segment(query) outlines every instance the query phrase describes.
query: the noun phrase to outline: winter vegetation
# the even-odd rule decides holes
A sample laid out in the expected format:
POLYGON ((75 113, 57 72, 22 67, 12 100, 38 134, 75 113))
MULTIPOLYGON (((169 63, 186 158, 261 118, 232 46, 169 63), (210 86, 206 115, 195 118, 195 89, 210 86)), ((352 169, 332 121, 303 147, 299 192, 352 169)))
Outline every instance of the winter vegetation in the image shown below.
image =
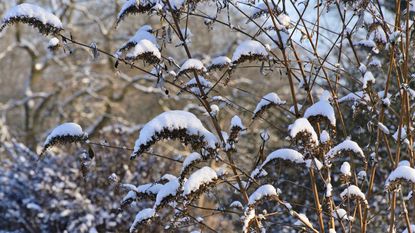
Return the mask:
POLYGON ((0 232, 263 232, 363 232, 415 233, 415 156, 414 152, 415 90, 415 1, 365 0, 220 0, 108 0, 96 1, 74 0, 0 0, 0 232))

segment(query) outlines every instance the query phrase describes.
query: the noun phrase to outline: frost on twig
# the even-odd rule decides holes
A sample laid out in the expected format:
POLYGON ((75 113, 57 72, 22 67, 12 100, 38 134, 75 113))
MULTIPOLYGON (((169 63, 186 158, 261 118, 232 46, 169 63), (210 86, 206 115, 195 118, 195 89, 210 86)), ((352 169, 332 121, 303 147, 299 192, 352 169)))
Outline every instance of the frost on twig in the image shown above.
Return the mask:
POLYGON ((158 141, 165 139, 178 139, 183 143, 192 145, 193 149, 196 150, 202 148, 206 150, 209 155, 214 154, 219 144, 218 140, 214 134, 213 134, 204 127, 202 123, 196 116, 189 112, 177 110, 165 112, 159 115, 145 125, 140 132, 139 138, 136 140, 134 150, 131 156, 131 160, 142 154, 158 141))
POLYGON ((8 10, 3 18, 2 23, 0 27, 0 32, 8 25, 19 23, 23 23, 28 24, 38 29, 40 33, 47 35, 50 34, 56 34, 63 30, 63 26, 62 23, 58 17, 44 9, 36 5, 31 4, 27 3, 23 3, 15 6, 8 10))
POLYGON ((49 134, 44 143, 43 148, 39 156, 43 156, 47 149, 53 146, 58 144, 62 144, 78 142, 84 142, 88 139, 88 135, 82 130, 81 126, 75 123, 64 123, 53 129, 51 133, 49 134))

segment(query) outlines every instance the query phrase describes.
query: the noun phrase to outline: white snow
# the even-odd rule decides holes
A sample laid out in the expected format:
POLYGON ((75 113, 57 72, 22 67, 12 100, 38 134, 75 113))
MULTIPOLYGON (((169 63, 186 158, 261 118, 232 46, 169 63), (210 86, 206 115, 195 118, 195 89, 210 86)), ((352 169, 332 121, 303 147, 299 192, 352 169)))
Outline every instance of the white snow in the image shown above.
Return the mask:
POLYGON ((232 60, 226 56, 219 56, 214 58, 213 58, 211 62, 211 66, 219 66, 230 65, 232 62, 232 60))
POLYGON ((250 223, 256 216, 255 209, 253 208, 251 208, 247 210, 244 214, 245 215, 244 218, 243 231, 244 233, 248 233, 249 231, 249 227, 250 223))
POLYGON ((191 58, 187 60, 186 60, 181 67, 179 73, 178 71, 178 75, 179 75, 189 70, 196 70, 201 72, 205 72, 207 71, 205 67, 201 61, 197 59, 191 58))
POLYGON ((332 195, 333 187, 331 183, 328 183, 326 186, 326 197, 331 197, 332 195))
POLYGON ((36 19, 44 24, 48 24, 58 29, 63 29, 63 27, 62 23, 58 17, 44 9, 36 5, 31 4, 27 3, 24 3, 17 5, 8 10, 3 18, 3 23, 5 23, 10 20, 14 18, 23 17, 32 18, 36 19))
POLYGON ((165 180, 170 181, 176 179, 177 177, 171 174, 165 174, 159 179, 161 180, 165 180))
MULTIPOLYGON (((207 87, 211 87, 212 85, 212 83, 208 80, 201 76, 198 76, 199 81, 201 85, 207 87)), ((188 81, 185 85, 186 86, 192 86, 197 85, 197 80, 194 78, 192 78, 192 79, 188 81)))
POLYGON ((56 47, 59 43, 59 39, 55 37, 54 37, 50 39, 48 43, 48 47, 56 47))
POLYGON ((278 196, 277 190, 271 185, 269 184, 268 184, 260 186, 254 193, 252 193, 249 197, 248 205, 254 205, 259 201, 262 199, 267 197, 278 196))
MULTIPOLYGON (((401 129, 400 132, 401 132, 400 136, 400 140, 402 141, 406 139, 407 137, 407 128, 408 127, 404 126, 400 128, 401 129)), ((392 136, 395 141, 398 141, 399 132, 399 126, 398 128, 392 136)))
MULTIPOLYGON (((200 90, 198 86, 196 78, 192 78, 192 79, 188 81, 185 85, 185 87, 189 88, 189 91, 197 95, 201 95, 200 90)), ((198 76, 199 81, 204 91, 204 93, 207 93, 213 85, 212 84, 210 81, 201 76, 198 76)), ((181 73, 177 74, 180 75, 180 74, 181 73)))
POLYGON ((171 180, 165 184, 163 186, 158 192, 156 198, 155 205, 154 203, 154 208, 157 208, 162 203, 165 198, 176 195, 178 190, 180 186, 179 180, 177 178, 171 180))
POLYGON ((225 175, 229 174, 230 170, 228 166, 229 165, 223 164, 222 166, 218 167, 215 169, 216 171, 217 176, 220 177, 224 176, 225 175))
POLYGON ((357 91, 359 92, 350 93, 345 96, 341 97, 338 101, 340 103, 351 101, 359 101, 363 99, 365 97, 366 97, 363 91, 357 91))
POLYGON ((351 151, 357 154, 361 157, 364 158, 364 154, 362 150, 359 145, 355 142, 349 139, 346 139, 346 140, 332 148, 325 156, 325 158, 329 160, 332 159, 338 154, 344 151, 351 151))
POLYGON ((372 40, 361 40, 355 43, 354 44, 354 45, 366 47, 371 48, 376 48, 376 43, 372 40))
MULTIPOLYGON (((289 111, 294 114, 295 114, 295 107, 293 104, 291 107, 290 105, 289 111)), ((300 112, 303 106, 301 104, 297 104, 297 108, 300 112)))
POLYGON ((333 210, 332 216, 337 219, 344 220, 342 219, 347 220, 348 220, 348 218, 347 211, 341 208, 336 209, 334 212, 333 210))
POLYGON ((361 200, 367 205, 368 204, 366 198, 365 199, 365 195, 360 189, 360 188, 354 185, 351 185, 345 189, 340 195, 341 198, 344 199, 351 199, 357 197, 361 200))
POLYGON ((379 59, 373 58, 372 60, 368 65, 368 66, 380 68, 382 65, 379 59))
POLYGON ((343 164, 342 164, 340 169, 341 173, 345 176, 351 176, 351 167, 349 163, 347 162, 343 162, 343 164))
POLYGON ((192 135, 203 136, 204 140, 206 144, 205 146, 209 148, 214 149, 217 147, 218 141, 215 135, 213 134, 205 128, 200 120, 193 114, 189 112, 177 110, 173 110, 164 112, 153 119, 149 122, 141 129, 139 137, 135 142, 134 153, 140 150, 140 147, 146 144, 151 141, 155 134, 162 131, 166 128, 169 130, 182 129, 186 129, 187 134, 192 135))
POLYGON ((262 97, 260 101, 257 105, 253 113, 254 115, 254 116, 265 107, 269 105, 282 105, 286 103, 285 101, 281 100, 277 94, 273 92, 271 92, 262 97))
POLYGON ((410 167, 410 162, 407 160, 403 160, 399 162, 398 165, 399 166, 406 166, 410 167))
POLYGON ((206 166, 194 172, 185 183, 183 187, 183 195, 188 195, 196 191, 203 185, 208 184, 214 181, 218 178, 216 172, 211 168, 206 166))
POLYGON ((128 202, 127 201, 132 199, 133 200, 137 198, 136 192, 132 191, 129 191, 123 198, 121 202, 122 203, 128 202))
POLYGON ((139 193, 141 193, 157 195, 157 194, 163 186, 162 184, 156 183, 149 183, 147 184, 141 185, 137 187, 135 191, 139 193))
POLYGON ((295 163, 304 163, 304 158, 302 154, 292 149, 286 148, 282 148, 284 149, 279 149, 269 154, 263 164, 266 164, 272 160, 279 159, 291 161, 295 163))
POLYGON ((407 164, 400 164, 395 170, 391 172, 387 179, 385 185, 387 189, 391 184, 392 183, 398 180, 402 179, 406 181, 410 182, 413 184, 415 184, 415 169, 410 167, 411 166, 407 166, 407 164))
MULTIPOLYGON (((249 9, 250 13, 250 16, 255 19, 256 18, 260 17, 263 14, 269 13, 268 7, 267 6, 264 1, 258 1, 255 5, 250 7, 249 9)), ((277 4, 269 4, 270 9, 273 11, 278 10, 273 7, 277 4)))
POLYGON ((366 89, 367 88, 369 83, 373 84, 375 83, 375 79, 372 73, 373 72, 368 71, 364 74, 363 81, 363 89, 366 89))
POLYGON ((151 33, 152 29, 152 27, 148 25, 145 25, 140 28, 137 31, 134 36, 129 39, 121 48, 122 49, 129 45, 130 44, 135 45, 141 41, 141 40, 145 39, 149 41, 153 44, 158 47, 157 40, 155 36, 151 33))
POLYGON ((379 128, 383 133, 387 135, 391 133, 390 132, 388 128, 383 123, 379 122, 378 121, 378 126, 379 128))
POLYGON ((171 7, 172 5, 173 10, 178 10, 183 7, 183 6, 185 2, 184 0, 169 0, 171 7))
POLYGON ((192 152, 194 153, 189 154, 184 161, 182 166, 181 173, 189 166, 197 162, 202 160, 202 156, 198 153, 196 152, 192 152))
POLYGON ((233 201, 229 206, 233 208, 236 208, 243 209, 243 206, 241 202, 239 201, 233 201))
POLYGON ((118 14, 117 18, 119 19, 125 12, 127 9, 133 6, 137 7, 138 9, 139 3, 141 1, 137 0, 127 0, 123 5, 119 13, 118 14))
POLYGON ((268 175, 268 173, 261 167, 257 168, 255 168, 251 173, 250 177, 254 179, 257 178, 263 177, 268 175))
POLYGON ((64 123, 53 129, 51 133, 49 134, 44 143, 44 146, 48 145, 54 138, 59 137, 68 136, 81 137, 85 137, 88 135, 82 130, 81 126, 75 123, 64 123))
POLYGON ((298 220, 294 223, 294 225, 301 226, 305 225, 306 226, 312 226, 311 222, 310 221, 306 215, 301 213, 300 213, 296 215, 298 216, 297 217, 300 219, 298 220))
POLYGON ((211 108, 210 115, 214 117, 216 117, 220 110, 219 106, 215 104, 213 104, 209 107, 211 108))
POLYGON ((232 62, 238 62, 239 59, 244 56, 258 56, 263 57, 268 56, 268 53, 266 49, 262 44, 257 41, 249 40, 243 42, 239 45, 238 46, 233 54, 232 58, 232 62))
POLYGON ((161 59, 161 54, 159 50, 156 45, 150 41, 146 39, 143 39, 139 41, 134 47, 127 55, 127 59, 136 59, 137 57, 146 53, 151 53, 151 54, 159 59, 161 59))
POLYGON ((146 208, 137 213, 137 214, 133 223, 130 229, 130 232, 134 232, 137 226, 144 221, 145 221, 152 218, 156 215, 155 210, 152 208, 146 208))
POLYGON ((182 27, 181 32, 185 40, 187 40, 189 42, 191 41, 191 37, 193 37, 193 33, 191 32, 190 28, 186 27, 188 28, 183 28, 182 27))
POLYGON ((142 25, 144 26, 140 27, 132 38, 130 38, 128 42, 134 42, 136 43, 144 39, 146 39, 153 43, 153 44, 157 44, 157 40, 156 37, 150 32, 153 30, 151 26, 149 25, 142 25))
POLYGON ((311 168, 316 168, 317 170, 321 170, 323 168, 323 164, 316 158, 314 158, 314 163, 312 159, 309 159, 305 160, 306 166, 306 167, 311 168))
POLYGON ((242 120, 238 117, 240 116, 235 115, 231 120, 231 122, 230 129, 235 128, 245 129, 244 124, 243 126, 242 120))
POLYGON ((295 137, 296 139, 297 134, 301 133, 305 133, 309 134, 311 138, 311 142, 316 145, 318 145, 319 144, 318 137, 314 129, 307 119, 305 118, 297 118, 295 122, 288 127, 290 137, 294 139, 295 137))
POLYGON ((317 102, 305 110, 304 117, 307 118, 318 116, 321 116, 327 118, 332 126, 334 127, 336 124, 336 120, 334 110, 330 103, 328 99, 330 95, 328 91, 324 91, 321 95, 320 97, 320 101, 317 102))
POLYGON ((366 65, 365 65, 362 63, 360 63, 359 70, 362 74, 365 74, 367 72, 367 68, 366 65))
POLYGON ((369 36, 369 40, 372 40, 377 42, 380 43, 386 44, 387 42, 387 38, 385 32, 381 26, 377 26, 375 30, 371 31, 371 34, 369 36))
POLYGON ((324 144, 325 143, 329 142, 330 141, 330 137, 329 133, 325 130, 323 130, 320 135, 320 142, 324 144))
POLYGON ((363 171, 359 171, 358 174, 358 179, 362 180, 366 178, 367 174, 366 172, 362 170, 363 171))
POLYGON ((277 16, 277 20, 278 20, 280 24, 286 28, 288 28, 290 26, 290 22, 291 20, 289 16, 283 13, 277 16))

